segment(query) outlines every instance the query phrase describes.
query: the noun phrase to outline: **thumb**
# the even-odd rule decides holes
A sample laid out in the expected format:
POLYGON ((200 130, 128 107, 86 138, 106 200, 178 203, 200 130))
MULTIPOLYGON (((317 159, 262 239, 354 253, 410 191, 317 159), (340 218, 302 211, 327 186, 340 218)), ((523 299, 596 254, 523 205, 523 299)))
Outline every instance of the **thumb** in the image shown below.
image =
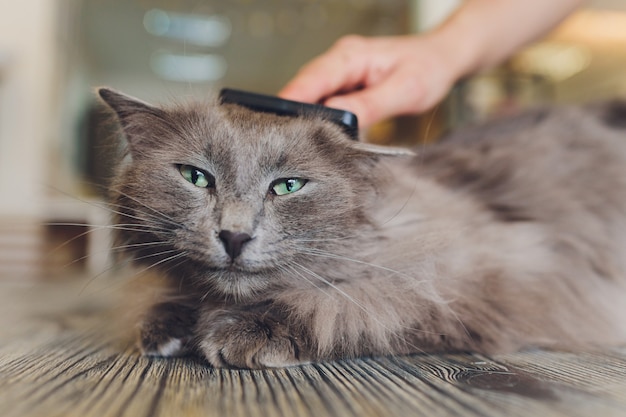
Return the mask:
POLYGON ((327 106, 350 111, 356 114, 362 127, 367 127, 386 118, 402 114, 417 113, 427 109, 420 106, 426 93, 422 84, 413 76, 402 76, 398 74, 390 77, 382 83, 344 95, 331 97, 323 103, 327 106))

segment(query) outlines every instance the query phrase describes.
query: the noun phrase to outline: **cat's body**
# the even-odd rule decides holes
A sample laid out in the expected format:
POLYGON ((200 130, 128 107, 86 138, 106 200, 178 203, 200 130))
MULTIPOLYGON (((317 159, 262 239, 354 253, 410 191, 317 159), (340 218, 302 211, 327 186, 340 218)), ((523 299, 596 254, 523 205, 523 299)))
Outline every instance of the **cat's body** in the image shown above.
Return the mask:
POLYGON ((142 328, 141 345, 147 354, 169 356, 191 349, 199 351, 215 366, 254 367, 278 366, 333 358, 455 350, 498 352, 533 346, 582 347, 626 342, 626 107, 622 103, 539 111, 455 134, 438 144, 416 149, 416 156, 352 141, 328 122, 259 114, 232 105, 190 104, 162 110, 103 89, 101 96, 117 113, 128 140, 130 159, 122 165, 113 193, 118 212, 118 241, 137 262, 160 269, 172 282, 171 298, 152 308, 142 328))

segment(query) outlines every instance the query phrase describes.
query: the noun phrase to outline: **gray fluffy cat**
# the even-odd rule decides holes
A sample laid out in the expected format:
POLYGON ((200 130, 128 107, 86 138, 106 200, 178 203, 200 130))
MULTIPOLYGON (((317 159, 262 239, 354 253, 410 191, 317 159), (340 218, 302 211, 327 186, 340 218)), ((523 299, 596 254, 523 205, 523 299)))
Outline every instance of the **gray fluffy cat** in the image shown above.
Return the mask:
POLYGON ((145 355, 167 356, 197 351, 216 367, 262 368, 349 357, 445 351, 505 352, 531 346, 580 348, 626 342, 626 102, 536 111, 453 134, 434 145, 417 148, 414 153, 352 141, 338 127, 322 119, 279 117, 213 101, 156 107, 107 89, 100 89, 100 96, 116 113, 128 143, 128 153, 112 189, 117 225, 117 243, 136 264, 157 268, 171 283, 171 294, 146 314, 139 341, 145 355))

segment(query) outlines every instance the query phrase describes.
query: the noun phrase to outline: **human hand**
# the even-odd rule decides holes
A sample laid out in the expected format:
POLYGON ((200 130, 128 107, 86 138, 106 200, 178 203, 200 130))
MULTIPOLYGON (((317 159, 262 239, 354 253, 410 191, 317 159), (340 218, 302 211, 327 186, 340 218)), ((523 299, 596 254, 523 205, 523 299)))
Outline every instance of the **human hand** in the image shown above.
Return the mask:
POLYGON ((340 39, 327 51, 303 67, 294 78, 279 92, 279 96, 288 99, 307 102, 320 103, 330 107, 351 111, 357 115, 360 126, 365 127, 391 116, 423 112, 435 106, 445 95, 463 71, 448 45, 428 36, 408 36, 369 38, 352 35, 340 39))

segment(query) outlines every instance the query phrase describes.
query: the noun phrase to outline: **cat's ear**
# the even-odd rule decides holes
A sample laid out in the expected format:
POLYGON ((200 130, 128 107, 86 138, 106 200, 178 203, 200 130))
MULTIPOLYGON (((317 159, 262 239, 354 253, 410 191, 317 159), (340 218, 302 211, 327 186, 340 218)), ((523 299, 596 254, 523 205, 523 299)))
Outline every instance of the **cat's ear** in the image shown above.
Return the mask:
POLYGON ((103 87, 97 89, 97 93, 106 104, 115 112, 122 127, 126 128, 132 120, 135 115, 152 115, 158 117, 162 115, 162 111, 159 109, 141 100, 124 94, 109 88, 103 87))
POLYGON ((124 94, 108 88, 100 88, 96 91, 103 101, 112 109, 116 116, 129 144, 131 151, 139 150, 144 146, 149 146, 154 137, 158 137, 158 129, 167 126, 167 119, 165 111, 136 98, 124 94))
POLYGON ((410 149, 399 147, 377 145, 369 143, 361 142, 354 142, 350 144, 352 148, 365 153, 374 155, 387 156, 402 156, 407 157, 414 156, 417 154, 410 149))

